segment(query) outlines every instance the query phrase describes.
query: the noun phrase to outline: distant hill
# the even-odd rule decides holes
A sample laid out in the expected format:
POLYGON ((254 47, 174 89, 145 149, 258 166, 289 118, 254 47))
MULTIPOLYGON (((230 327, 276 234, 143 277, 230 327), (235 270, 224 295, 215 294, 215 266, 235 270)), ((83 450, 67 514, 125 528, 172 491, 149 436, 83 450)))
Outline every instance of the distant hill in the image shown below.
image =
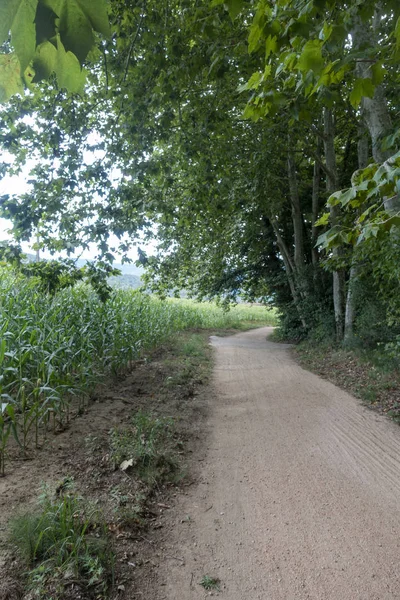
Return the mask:
POLYGON ((122 274, 119 276, 115 276, 108 278, 108 283, 113 287, 121 289, 137 289, 143 285, 140 277, 136 275, 130 274, 122 274))

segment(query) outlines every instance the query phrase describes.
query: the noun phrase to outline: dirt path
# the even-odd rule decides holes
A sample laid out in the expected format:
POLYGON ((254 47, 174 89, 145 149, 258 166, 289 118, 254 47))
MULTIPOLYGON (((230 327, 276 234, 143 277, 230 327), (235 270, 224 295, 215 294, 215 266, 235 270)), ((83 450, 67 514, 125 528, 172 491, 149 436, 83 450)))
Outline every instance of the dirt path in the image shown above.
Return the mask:
POLYGON ((212 338, 216 353, 214 382, 216 399, 210 410, 208 452, 201 468, 199 482, 180 498, 175 515, 174 537, 163 549, 167 558, 161 569, 159 599, 176 600, 200 599, 209 595, 198 583, 205 574, 221 579, 221 597, 231 600, 380 600, 400 598, 399 548, 400 544, 400 429, 389 421, 367 410, 356 400, 333 385, 302 369, 292 359, 287 347, 266 341, 268 327, 227 338, 212 338))

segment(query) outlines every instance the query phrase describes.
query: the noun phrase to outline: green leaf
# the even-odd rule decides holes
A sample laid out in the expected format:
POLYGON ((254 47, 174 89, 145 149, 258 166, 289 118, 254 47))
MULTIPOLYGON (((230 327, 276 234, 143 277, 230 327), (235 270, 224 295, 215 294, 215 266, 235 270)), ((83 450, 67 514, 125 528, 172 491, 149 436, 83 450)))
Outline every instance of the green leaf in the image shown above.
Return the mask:
POLYGON ((34 73, 33 83, 46 79, 56 70, 57 53, 57 49, 49 40, 39 45, 37 48, 36 54, 33 61, 33 67, 35 74, 34 73))
POLYGON ((110 35, 110 30, 109 19, 107 9, 107 0, 96 0, 95 2, 92 0, 64 0, 64 5, 76 5, 76 10, 80 10, 84 14, 91 24, 94 30, 106 36, 110 35))
POLYGON ((360 216, 358 220, 358 221, 360 224, 364 222, 367 217, 375 210, 376 210, 377 204, 374 204, 366 209, 360 216))
POLYGON ((329 232, 325 232, 325 233, 320 235, 317 240, 316 247, 319 246, 323 248, 328 248, 329 246, 329 235, 328 237, 329 232))
POLYGON ((13 95, 17 93, 23 93, 20 64, 18 58, 15 54, 0 54, 0 103, 4 103, 13 95))
POLYGON ((372 81, 375 86, 377 86, 381 84, 384 79, 386 71, 382 64, 382 61, 377 61, 379 62, 374 63, 371 68, 372 77, 372 81))
MULTIPOLYGON (((66 50, 74 53, 78 58, 82 64, 94 43, 93 31, 99 32, 106 36, 110 33, 109 21, 107 11, 107 5, 105 0, 58 0, 46 0, 45 4, 45 8, 49 11, 58 16, 57 24, 57 32, 61 35, 61 40, 66 50)), ((51 39, 50 26, 43 40, 43 36, 39 41, 44 41, 44 39, 51 39)), ((42 21, 47 17, 43 12, 42 21)), ((43 25, 38 22, 38 27, 43 25)))
POLYGON ((11 27, 12 43, 20 62, 21 71, 24 71, 32 59, 35 52, 36 44, 36 31, 34 23, 37 5, 37 0, 27 0, 20 3, 16 13, 11 27))
POLYGON ((319 39, 325 42, 328 41, 333 31, 333 25, 329 24, 325 21, 323 25, 323 27, 319 34, 319 39))
POLYGON ((322 48, 323 42, 320 40, 309 40, 304 46, 301 54, 297 64, 297 69, 303 73, 305 76, 310 70, 316 74, 320 74, 324 67, 324 60, 322 56, 322 48))
MULTIPOLYGON (((18 19, 21 11, 25 13, 25 5, 27 4, 26 0, 1 0, 0 5, 0 44, 7 40, 9 33, 14 28, 15 19, 18 19)), ((27 1, 29 5, 33 5, 35 13, 38 0, 27 1)))
POLYGON ((341 190, 334 192, 328 199, 327 204, 330 206, 335 206, 339 204, 342 193, 342 191, 341 190))
POLYGON ((352 200, 354 200, 357 194, 357 192, 355 188, 351 187, 341 194, 338 198, 342 207, 344 207, 349 204, 352 200))
POLYGON ((82 64, 91 48, 94 44, 94 37, 91 23, 81 9, 78 3, 73 0, 69 0, 63 4, 62 11, 60 15, 59 26, 59 32, 64 48, 68 51, 73 52, 82 64))
POLYGON ((268 60, 270 54, 275 53, 277 49, 277 37, 275 36, 269 35, 267 38, 266 43, 266 47, 265 60, 268 60))
POLYGON ((57 48, 49 41, 45 42, 38 47, 35 59, 33 64, 35 72, 34 82, 46 79, 53 73, 55 73, 60 87, 65 88, 73 93, 78 93, 82 91, 85 80, 85 75, 76 56, 71 52, 66 51, 59 37, 57 43, 57 48))
POLYGON ((244 3, 243 0, 227 0, 226 2, 228 9, 229 14, 232 20, 233 21, 239 14, 243 8, 244 3))
POLYGON ((253 52, 257 47, 261 37, 262 32, 261 28, 257 25, 253 24, 250 29, 250 31, 248 39, 248 50, 249 54, 253 52))
POLYGON ((241 85, 237 88, 239 92, 242 92, 246 90, 253 89, 257 89, 259 86, 263 77, 262 73, 258 72, 255 72, 246 83, 241 85))
POLYGON ((66 51, 60 39, 58 39, 57 46, 57 58, 55 72, 60 87, 64 88, 73 93, 80 93, 83 89, 85 81, 85 73, 82 69, 78 59, 72 52, 66 51))
POLYGON ((316 221, 315 226, 319 227, 320 226, 324 226, 328 225, 330 216, 330 213, 328 212, 326 213, 325 213, 316 221))
POLYGON ((400 16, 397 20, 394 33, 396 41, 396 49, 400 49, 400 16))
POLYGON ((366 97, 373 98, 375 91, 375 87, 373 83, 371 78, 360 78, 355 81, 354 87, 349 97, 351 105, 356 108, 360 105, 362 97, 366 97))
POLYGON ((5 339, 2 339, 0 343, 0 366, 3 362, 7 345, 7 343, 5 339))
POLYGON ((251 104, 247 104, 243 112, 243 118, 246 119, 250 119, 256 122, 263 116, 265 115, 265 107, 261 108, 257 106, 255 106, 251 104))

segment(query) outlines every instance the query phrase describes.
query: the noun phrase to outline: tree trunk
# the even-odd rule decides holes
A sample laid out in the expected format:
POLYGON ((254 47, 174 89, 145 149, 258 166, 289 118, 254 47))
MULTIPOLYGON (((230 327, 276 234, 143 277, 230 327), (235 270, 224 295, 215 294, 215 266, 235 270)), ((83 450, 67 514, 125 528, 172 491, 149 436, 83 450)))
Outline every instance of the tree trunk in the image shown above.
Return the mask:
MULTIPOLYGON (((345 320, 344 329, 344 343, 347 345, 351 343, 354 335, 354 323, 356 311, 354 288, 358 275, 359 269, 356 260, 355 252, 353 249, 352 263, 349 275, 348 288, 346 300, 345 320)), ((358 165, 359 169, 365 168, 368 164, 369 148, 367 132, 363 123, 361 122, 359 126, 358 149, 358 165)))
MULTIPOLYGON (((382 163, 390 157, 391 151, 383 151, 381 143, 384 136, 391 132, 392 128, 392 124, 388 108, 384 91, 382 85, 376 86, 373 98, 363 97, 361 103, 361 107, 364 120, 371 136, 372 148, 372 154, 375 162, 382 163)), ((360 51, 366 49, 366 56, 357 60, 355 69, 355 73, 357 78, 367 79, 372 77, 371 68, 376 63, 376 57, 367 52, 373 45, 378 46, 378 23, 382 18, 377 10, 374 17, 373 25, 371 28, 370 22, 363 22, 359 17, 356 21, 352 33, 353 48, 360 51)))
MULTIPOLYGON (((292 213, 292 218, 294 234, 294 261, 297 272, 299 276, 304 268, 304 250, 303 227, 304 227, 297 182, 296 167, 293 153, 290 147, 288 148, 288 176, 290 193, 290 197, 292 213)), ((291 141, 289 137, 289 144, 290 146, 291 141)))
MULTIPOLYGON (((326 188, 329 196, 339 188, 334 141, 334 123, 331 109, 324 108, 324 143, 325 157, 327 172, 326 188)), ((336 331, 336 338, 339 343, 343 338, 344 318, 344 292, 345 282, 343 270, 338 270, 333 272, 333 296, 336 331)), ((339 215, 339 208, 336 206, 331 206, 330 212, 332 227, 334 227, 339 215)), ((335 248, 332 255, 336 258, 340 258, 340 248, 335 248)))
POLYGON ((295 266, 285 243, 281 235, 277 224, 274 219, 270 218, 270 222, 276 236, 279 249, 281 253, 285 268, 289 286, 295 307, 299 315, 300 320, 304 328, 307 329, 307 324, 301 309, 301 299, 296 286, 295 271, 295 266))
POLYGON ((315 225, 318 218, 319 208, 319 198, 321 175, 321 138, 318 136, 317 140, 316 157, 314 164, 313 171, 312 203, 312 214, 311 219, 312 225, 311 254, 312 262, 314 269, 314 276, 315 276, 319 258, 318 250, 316 246, 318 235, 317 227, 315 225))

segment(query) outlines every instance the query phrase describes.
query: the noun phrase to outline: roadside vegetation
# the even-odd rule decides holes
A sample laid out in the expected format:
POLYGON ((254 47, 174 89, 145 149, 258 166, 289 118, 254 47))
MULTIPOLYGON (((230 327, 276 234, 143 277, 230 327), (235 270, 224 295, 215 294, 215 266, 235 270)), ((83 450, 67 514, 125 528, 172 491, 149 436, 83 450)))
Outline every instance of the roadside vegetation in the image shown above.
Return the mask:
MULTIPOLYGON (((12 598, 27 597, 37 600, 89 598, 108 599, 125 590, 135 590, 139 579, 148 577, 149 553, 154 552, 152 535, 162 524, 162 515, 169 505, 169 495, 188 483, 187 461, 196 441, 194 434, 206 413, 203 395, 211 373, 212 351, 209 342, 209 334, 223 335, 250 327, 276 323, 275 314, 260 306, 240 305, 225 313, 213 304, 200 304, 185 300, 159 300, 137 292, 117 291, 103 304, 90 287, 81 285, 49 295, 37 289, 35 281, 3 273, 2 316, 10 333, 2 367, 4 402, 11 404, 13 420, 6 409, 3 414, 4 431, 15 428, 18 444, 11 433, 3 455, 8 458, 6 474, 0 483, 22 486, 21 497, 13 495, 13 509, 3 511, 2 525, 7 526, 9 541, 0 548, 7 556, 0 594, 12 598), (39 376, 51 378, 49 384, 37 395, 29 386, 29 380, 37 381, 37 367, 48 369, 39 376), (57 383, 67 370, 78 378, 67 387, 57 383), (66 438, 70 461, 65 462, 65 450, 56 450, 66 438), (9 358, 20 362, 20 368, 8 372, 9 358), (27 392, 23 406, 17 392, 23 384, 27 392), (35 448, 36 423, 28 425, 37 416, 39 450, 35 448), (30 480, 25 482, 24 464, 30 465, 30 480), (46 473, 62 473, 56 479, 46 473), (132 349, 127 347, 127 339, 132 339, 132 349), (83 318, 90 326, 83 329, 83 318), (24 426, 26 430, 25 447, 23 443, 24 426), (61 315, 70 323, 68 329, 61 315), (76 364, 72 359, 78 351, 76 364)), ((203 446, 197 450, 197 457, 203 452, 203 446)))
POLYGON ((49 431, 54 433, 66 427, 74 415, 84 410, 96 388, 106 376, 123 374, 142 353, 169 339, 176 332, 191 328, 226 328, 239 327, 244 320, 253 324, 275 323, 274 313, 262 307, 236 306, 226 313, 214 304, 170 299, 163 301, 139 292, 120 290, 113 292, 107 301, 102 301, 90 286, 79 284, 52 294, 44 292, 35 278, 27 278, 6 270, 0 270, 0 390, 1 402, 0 427, 0 475, 4 474, 8 446, 12 439, 26 459, 33 448, 42 446, 49 431))
POLYGON ((64 598, 66 589, 74 584, 76 593, 88 590, 92 598, 104 598, 113 583, 113 571, 114 555, 111 548, 109 534, 104 520, 96 504, 91 505, 75 493, 70 481, 65 481, 58 488, 56 494, 45 488, 34 512, 26 513, 12 519, 10 529, 11 542, 17 547, 28 570, 26 578, 26 587, 33 597, 45 600, 53 598, 64 598))
POLYGON ((359 270, 359 280, 352 287, 354 310, 351 334, 344 340, 338 340, 335 333, 334 318, 327 313, 320 315, 318 324, 305 334, 284 319, 274 333, 274 338, 278 341, 290 341, 296 344, 295 355, 302 365, 345 389, 368 405, 400 423, 400 329, 399 325, 400 305, 400 296, 395 292, 398 288, 389 275, 396 268, 394 263, 399 259, 399 249, 396 235, 385 241, 386 251, 380 253, 380 265, 373 269, 367 261, 359 270), (387 273, 386 279, 382 274, 387 273))

